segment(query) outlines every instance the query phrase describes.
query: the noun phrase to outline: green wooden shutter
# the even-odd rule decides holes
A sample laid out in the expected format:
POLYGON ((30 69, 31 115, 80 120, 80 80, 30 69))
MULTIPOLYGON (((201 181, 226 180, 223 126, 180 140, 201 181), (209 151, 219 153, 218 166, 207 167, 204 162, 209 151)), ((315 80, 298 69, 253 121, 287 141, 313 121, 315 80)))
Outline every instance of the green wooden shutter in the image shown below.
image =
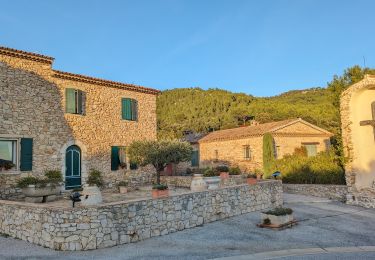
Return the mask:
POLYGON ((131 109, 132 109, 131 99, 127 98, 123 98, 122 101, 122 119, 128 120, 132 120, 132 113, 131 109))
POLYGON ((83 114, 83 93, 84 95, 83 91, 79 90, 77 92, 78 97, 77 98, 77 113, 79 114, 83 114))
POLYGON ((119 147, 115 146, 112 146, 111 149, 111 170, 114 171, 118 170, 120 164, 119 153, 119 147))
POLYGON ((31 138, 22 138, 21 141, 21 147, 20 170, 23 171, 31 171, 32 169, 33 148, 33 139, 31 138))
POLYGON ((75 93, 75 89, 69 88, 67 88, 65 92, 66 106, 66 113, 71 113, 75 114, 76 112, 76 104, 75 93))
POLYGON ((131 102, 131 120, 136 121, 137 121, 138 117, 138 104, 137 100, 132 99, 131 102))
POLYGON ((199 166, 199 152, 200 151, 196 150, 192 152, 192 157, 191 164, 193 167, 198 166, 199 166))

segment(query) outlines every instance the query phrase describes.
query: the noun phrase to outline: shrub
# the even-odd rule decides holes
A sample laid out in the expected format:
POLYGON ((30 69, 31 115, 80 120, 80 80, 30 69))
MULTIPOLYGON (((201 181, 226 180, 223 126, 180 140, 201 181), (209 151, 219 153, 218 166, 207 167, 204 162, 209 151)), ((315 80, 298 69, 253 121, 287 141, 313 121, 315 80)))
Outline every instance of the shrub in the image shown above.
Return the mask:
POLYGON ((217 170, 216 168, 206 168, 204 171, 203 176, 206 177, 215 177, 220 175, 220 174, 217 170))
POLYGON ((187 168, 186 171, 186 175, 192 175, 193 173, 193 172, 191 168, 187 168))
POLYGON ((269 177, 274 172, 275 168, 275 155, 274 144, 274 140, 271 134, 270 133, 266 133, 263 137, 263 168, 266 178, 269 177))
POLYGON ((12 162, 13 161, 11 161, 0 159, 0 169, 3 168, 6 170, 9 170, 15 166, 12 162))
POLYGON ((240 175, 241 173, 241 171, 239 167, 238 166, 236 167, 231 167, 229 170, 229 175, 240 175))
POLYGON ((167 184, 163 184, 162 183, 158 184, 154 184, 152 188, 154 189, 161 190, 167 190, 168 189, 168 185, 167 184))
POLYGON ((123 187, 127 187, 128 186, 128 182, 126 181, 120 181, 118 184, 119 188, 120 186, 123 187))
POLYGON ((54 182, 56 183, 64 181, 63 180, 63 178, 61 172, 58 170, 49 170, 45 172, 45 175, 49 181, 54 182))
POLYGON ((32 176, 28 176, 28 177, 21 178, 21 179, 17 181, 17 187, 21 188, 25 188, 29 186, 29 185, 33 185, 37 186, 41 184, 40 179, 36 177, 32 176))
POLYGON ((257 175, 254 173, 249 173, 248 175, 247 173, 247 178, 257 178, 257 175))
POLYGON ((216 167, 216 170, 219 172, 229 172, 229 170, 228 166, 224 165, 220 165, 216 167))
POLYGON ((277 216, 289 215, 293 213, 293 210, 290 208, 276 207, 278 208, 275 208, 271 210, 269 210, 265 212, 262 212, 265 214, 277 216))
POLYGON ((282 159, 276 161, 277 168, 281 173, 282 179, 284 183, 301 184, 345 184, 345 177, 343 169, 339 165, 339 160, 332 150, 331 152, 322 152, 317 155, 313 157, 307 157, 303 155, 299 154, 295 154, 286 156, 282 159))
POLYGON ((93 169, 91 169, 89 175, 87 182, 87 183, 89 186, 93 186, 95 185, 99 187, 101 187, 103 186, 102 173, 100 171, 93 169))

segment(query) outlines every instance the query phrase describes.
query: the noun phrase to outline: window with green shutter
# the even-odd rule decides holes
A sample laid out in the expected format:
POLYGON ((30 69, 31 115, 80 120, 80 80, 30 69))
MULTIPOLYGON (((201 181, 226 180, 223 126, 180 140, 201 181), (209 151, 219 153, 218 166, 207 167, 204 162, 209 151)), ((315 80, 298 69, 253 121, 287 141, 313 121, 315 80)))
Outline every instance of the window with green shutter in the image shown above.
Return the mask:
POLYGON ((30 171, 32 170, 33 152, 33 139, 31 138, 22 138, 21 141, 20 161, 20 170, 23 171, 30 171))
POLYGON ((118 169, 120 165, 119 151, 119 147, 117 146, 112 146, 111 149, 111 170, 114 171, 118 170, 118 169))
POLYGON ((122 118, 123 120, 136 121, 138 120, 138 104, 137 100, 129 98, 123 98, 122 101, 122 118))
POLYGON ((84 113, 84 106, 85 96, 83 91, 76 89, 70 88, 66 88, 65 92, 66 106, 66 113, 83 115, 84 113))

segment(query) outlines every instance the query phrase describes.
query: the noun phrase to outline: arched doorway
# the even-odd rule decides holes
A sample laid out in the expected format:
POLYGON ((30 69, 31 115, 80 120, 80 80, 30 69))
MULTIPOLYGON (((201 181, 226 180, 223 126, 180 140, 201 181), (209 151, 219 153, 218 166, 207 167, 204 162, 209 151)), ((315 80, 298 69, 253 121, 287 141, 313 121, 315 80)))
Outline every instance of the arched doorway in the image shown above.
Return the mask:
POLYGON ((68 147, 66 151, 65 162, 65 188, 68 189, 78 188, 81 187, 81 150, 77 145, 73 145, 68 147))

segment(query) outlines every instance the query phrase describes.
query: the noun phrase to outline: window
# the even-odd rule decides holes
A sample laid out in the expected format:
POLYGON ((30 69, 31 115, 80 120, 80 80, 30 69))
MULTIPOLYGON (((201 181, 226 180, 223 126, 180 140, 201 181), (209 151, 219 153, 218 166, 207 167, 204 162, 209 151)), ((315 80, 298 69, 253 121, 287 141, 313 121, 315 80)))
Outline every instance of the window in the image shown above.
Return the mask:
POLYGON ((127 168, 126 153, 126 147, 119 147, 119 159, 120 167, 125 169, 127 168))
POLYGON ((306 148, 307 154, 308 157, 315 156, 317 153, 317 144, 315 143, 303 143, 302 146, 306 148))
POLYGON ((5 140, 1 139, 0 142, 0 160, 8 161, 15 165, 16 166, 12 168, 16 168, 18 160, 17 155, 18 155, 17 148, 17 140, 5 140))
POLYGON ((250 147, 251 146, 247 145, 243 147, 244 151, 244 159, 247 160, 251 160, 251 152, 250 147))
POLYGON ((127 169, 134 170, 138 169, 138 165, 129 161, 126 154, 126 147, 124 146, 112 146, 111 149, 111 169, 112 171, 116 171, 120 169, 127 169))
POLYGON ((84 113, 84 92, 80 90, 71 88, 67 88, 66 91, 66 97, 65 95, 66 101, 66 113, 74 114, 78 114, 83 115, 84 113))
POLYGON ((122 101, 122 118, 123 120, 136 121, 138 120, 138 104, 137 100, 128 98, 123 98, 122 101))

